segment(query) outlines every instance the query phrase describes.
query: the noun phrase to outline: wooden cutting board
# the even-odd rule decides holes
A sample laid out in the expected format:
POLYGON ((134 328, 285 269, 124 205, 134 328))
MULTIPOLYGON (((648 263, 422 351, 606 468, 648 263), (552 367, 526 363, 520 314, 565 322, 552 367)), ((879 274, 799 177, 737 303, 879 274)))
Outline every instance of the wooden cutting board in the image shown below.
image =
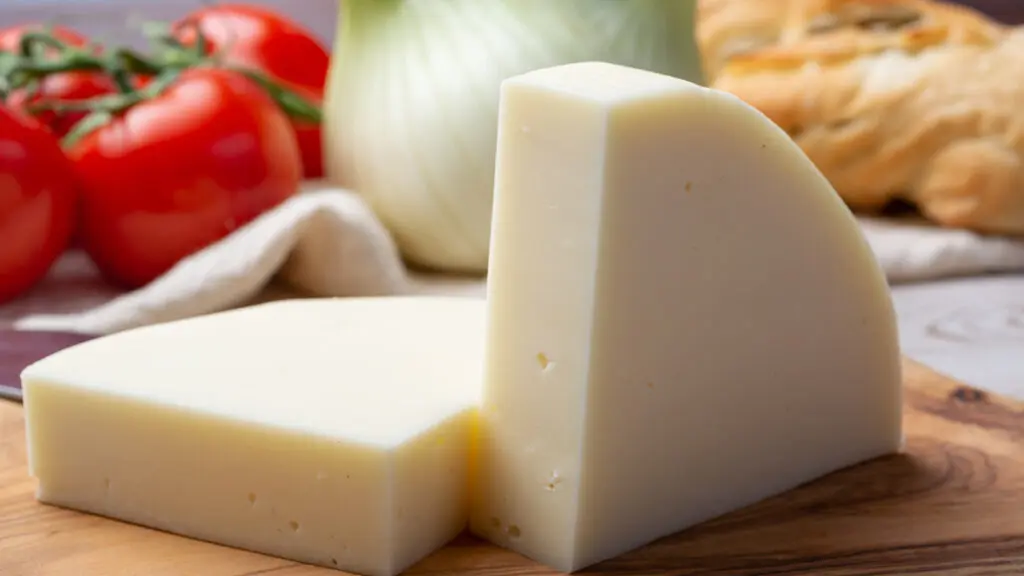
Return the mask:
MULTIPOLYGON (((978 576, 1024 574, 1024 405, 962 386, 909 361, 905 363, 907 447, 904 454, 880 459, 834 474, 786 494, 658 542, 585 572, 612 575, 833 575, 944 574, 978 576)), ((33 498, 34 484, 26 470, 22 408, 18 404, 0 401, 0 574, 7 576, 174 576, 332 575, 340 572, 310 567, 39 504, 33 498)), ((546 569, 519 556, 465 536, 414 567, 409 574, 514 576, 552 574, 546 569)))

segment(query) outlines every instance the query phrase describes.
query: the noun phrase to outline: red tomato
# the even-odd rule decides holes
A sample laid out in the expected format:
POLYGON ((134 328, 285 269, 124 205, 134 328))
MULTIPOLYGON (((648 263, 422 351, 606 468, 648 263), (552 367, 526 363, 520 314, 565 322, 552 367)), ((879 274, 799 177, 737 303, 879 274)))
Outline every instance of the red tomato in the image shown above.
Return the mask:
MULTIPOLYGON (((69 72, 50 76, 43 80, 38 90, 33 93, 24 90, 15 92, 8 97, 6 104, 15 110, 26 110, 30 106, 59 101, 79 101, 114 92, 117 86, 105 75, 89 72, 69 72)), ((47 110, 37 113, 36 117, 59 137, 66 135, 87 113, 82 112, 58 114, 54 111, 47 110)), ((46 30, 42 25, 33 24, 0 30, 0 51, 19 52, 21 39, 26 32, 46 30)), ((88 45, 88 40, 76 32, 66 28, 54 26, 50 30, 51 34, 68 45, 82 47, 88 45)))
POLYGON ((217 241, 294 194, 301 178, 301 163, 295 138, 287 118, 259 86, 238 73, 215 68, 194 68, 187 71, 159 96, 130 108, 112 122, 87 135, 68 149, 80 182, 82 197, 81 239, 84 248, 107 278, 126 287, 139 287, 157 278, 185 257, 217 241))
POLYGON ((35 285, 47 272, 66 247, 72 234, 76 207, 75 184, 71 166, 53 135, 35 120, 0 107, 0 303, 13 299, 35 285))
MULTIPOLYGON (((308 31, 295 22, 268 9, 254 6, 224 4, 202 8, 185 17, 176 27, 178 40, 188 45, 195 43, 197 25, 210 45, 209 52, 219 52, 228 63, 260 70, 319 105, 322 101, 330 64, 330 56, 326 48, 308 31)), ((317 178, 323 175, 323 157, 320 125, 294 121, 306 177, 317 178)))

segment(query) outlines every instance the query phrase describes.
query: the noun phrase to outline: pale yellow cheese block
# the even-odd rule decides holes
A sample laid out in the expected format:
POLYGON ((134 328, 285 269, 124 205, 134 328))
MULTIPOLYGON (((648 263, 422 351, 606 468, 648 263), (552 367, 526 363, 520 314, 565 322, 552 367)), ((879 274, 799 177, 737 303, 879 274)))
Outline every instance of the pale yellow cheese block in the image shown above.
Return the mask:
POLYGON ((481 300, 411 297, 285 301, 125 332, 76 346, 34 364, 23 372, 30 471, 39 480, 38 499, 201 539, 300 561, 370 575, 394 575, 440 547, 466 527, 468 513, 468 450, 479 395, 484 309, 481 300))
POLYGON ((576 570, 852 464, 901 448, 900 363, 895 318, 886 281, 849 211, 804 154, 767 118, 733 96, 670 77, 599 63, 584 63, 536 71, 504 82, 502 91, 488 296, 489 322, 479 448, 471 526, 481 536, 563 571, 576 570))

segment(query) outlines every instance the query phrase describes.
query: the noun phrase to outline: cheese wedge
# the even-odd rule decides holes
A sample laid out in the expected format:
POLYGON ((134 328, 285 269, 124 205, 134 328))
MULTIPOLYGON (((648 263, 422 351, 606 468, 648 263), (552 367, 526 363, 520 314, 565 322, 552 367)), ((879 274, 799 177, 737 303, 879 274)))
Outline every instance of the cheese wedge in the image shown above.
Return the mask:
POLYGON ((502 91, 488 296, 488 330, 472 528, 479 535, 565 572, 580 569, 852 464, 899 450, 902 441, 900 362, 894 313, 885 279, 851 213, 805 155, 761 113, 732 96, 671 77, 600 63, 582 63, 536 71, 504 82, 502 91))
POLYGON ((471 430, 479 395, 484 309, 480 300, 405 297, 280 302, 120 333, 62 351, 27 368, 23 373, 30 471, 38 480, 39 500, 226 545, 367 575, 394 575, 440 547, 465 528, 468 516, 468 456, 471 430))

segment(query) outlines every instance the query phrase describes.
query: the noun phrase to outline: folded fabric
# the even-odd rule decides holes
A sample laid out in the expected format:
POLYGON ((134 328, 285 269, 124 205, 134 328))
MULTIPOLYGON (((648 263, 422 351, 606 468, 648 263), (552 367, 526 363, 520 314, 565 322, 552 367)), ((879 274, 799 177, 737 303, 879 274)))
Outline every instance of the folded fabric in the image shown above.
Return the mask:
POLYGON ((891 285, 952 277, 1024 271, 1024 238, 987 236, 965 230, 940 228, 919 219, 886 219, 861 217, 859 221, 867 239, 886 274, 891 285))
MULTIPOLYGON (((268 299, 302 296, 338 297, 382 295, 435 294, 483 297, 486 280, 410 273, 404 266, 393 238, 358 195, 320 182, 308 182, 300 194, 220 242, 190 256, 153 283, 92 308, 72 313, 32 315, 17 320, 15 328, 105 334, 135 327, 210 313, 268 299), (268 291, 272 282, 288 287, 268 291)), ((966 231, 938 229, 916 222, 861 219, 863 230, 891 283, 1024 269, 1024 240, 980 236, 966 231)))

